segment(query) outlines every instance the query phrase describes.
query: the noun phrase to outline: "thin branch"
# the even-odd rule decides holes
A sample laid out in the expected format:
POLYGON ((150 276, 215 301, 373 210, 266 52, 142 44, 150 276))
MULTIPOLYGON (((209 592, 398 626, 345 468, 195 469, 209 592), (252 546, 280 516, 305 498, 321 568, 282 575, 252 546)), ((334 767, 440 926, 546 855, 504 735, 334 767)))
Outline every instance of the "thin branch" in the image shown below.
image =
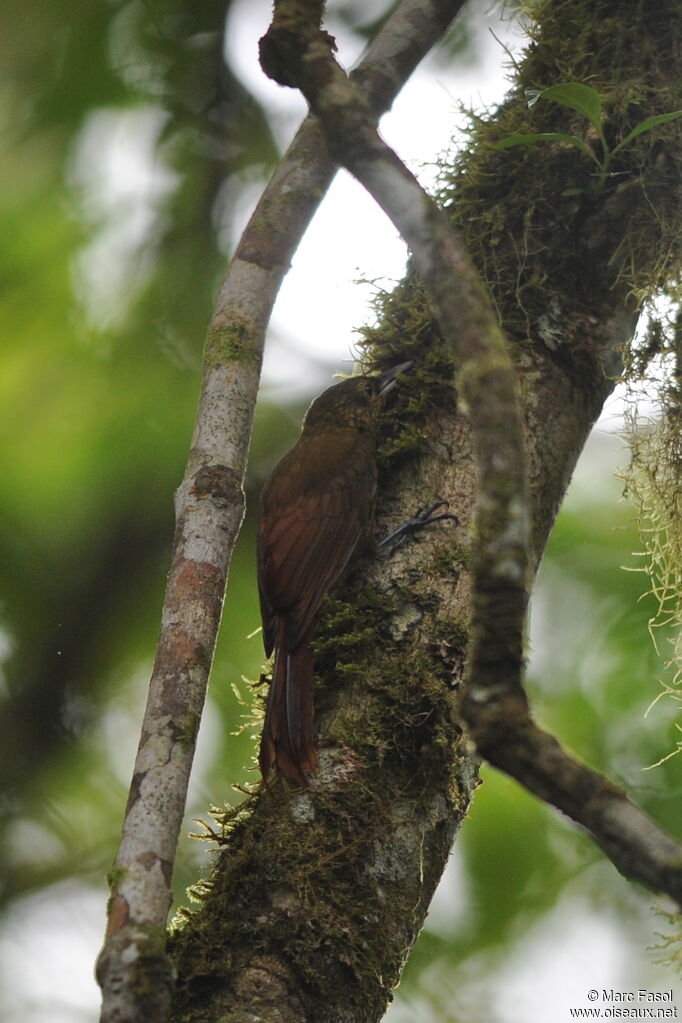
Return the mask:
MULTIPOLYGON (((664 832, 604 777, 571 759, 552 736, 542 732, 531 719, 522 682, 522 637, 526 603, 528 514, 523 436, 514 375, 502 335, 481 284, 462 247, 442 215, 390 148, 380 139, 369 108, 332 56, 329 37, 310 22, 294 36, 295 16, 287 0, 276 0, 273 24, 261 44, 261 61, 267 73, 284 84, 297 84, 321 120, 333 155, 357 177, 390 217, 412 249, 416 267, 430 290, 440 327, 453 352, 459 386, 469 411, 478 479, 468 680, 463 697, 463 711, 480 754, 585 827, 619 870, 631 877, 682 902, 682 845, 664 832)), ((311 19, 318 4, 311 3, 307 13, 311 19)))
POLYGON ((475 693, 464 694, 463 709, 479 752, 492 764, 514 778, 530 791, 563 812, 587 831, 622 874, 672 898, 682 907, 682 844, 662 830, 648 815, 629 800, 625 792, 614 785, 604 776, 572 758, 551 735, 540 729, 531 718, 526 702, 502 682, 492 691, 488 691, 486 700, 477 703, 475 693))
MULTIPOLYGON (((219 624, 230 559, 244 512, 243 480, 260 371, 265 330, 280 285, 295 250, 336 169, 314 118, 307 118, 253 214, 223 283, 207 333, 201 398, 185 476, 176 494, 176 533, 157 650, 118 855, 112 875, 107 933, 98 964, 98 978, 103 990, 102 1021, 164 1020, 170 1002, 172 983, 164 952, 166 918, 171 904, 171 876, 197 734, 219 624)), ((405 0, 382 28, 355 73, 375 114, 386 110, 413 68, 441 37, 465 0, 405 0)))

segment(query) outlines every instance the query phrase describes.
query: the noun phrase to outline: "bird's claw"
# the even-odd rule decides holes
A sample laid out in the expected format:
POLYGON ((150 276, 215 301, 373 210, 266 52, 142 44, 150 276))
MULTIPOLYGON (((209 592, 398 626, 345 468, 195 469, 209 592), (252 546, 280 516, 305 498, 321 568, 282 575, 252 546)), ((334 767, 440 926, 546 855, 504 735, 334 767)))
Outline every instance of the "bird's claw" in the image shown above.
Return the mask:
POLYGON ((411 534, 416 543, 421 541, 417 535, 418 531, 436 522, 447 520, 459 521, 457 516, 446 511, 435 514, 440 508, 449 509, 449 503, 444 500, 439 500, 430 506, 418 509, 414 516, 407 520, 385 537, 378 545, 380 549, 392 543, 394 548, 402 545, 411 534))

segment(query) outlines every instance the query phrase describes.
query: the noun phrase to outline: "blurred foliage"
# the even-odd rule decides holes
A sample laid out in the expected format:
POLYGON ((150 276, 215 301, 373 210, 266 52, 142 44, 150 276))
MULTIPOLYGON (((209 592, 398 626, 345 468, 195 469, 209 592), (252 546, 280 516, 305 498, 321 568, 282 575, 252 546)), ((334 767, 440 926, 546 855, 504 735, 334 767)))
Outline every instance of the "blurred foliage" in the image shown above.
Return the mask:
POLYGON ((0 12, 4 72, 0 95, 3 180, 10 183, 0 194, 0 219, 5 241, 0 259, 3 435, 6 447, 0 497, 4 541, 0 549, 4 686, 0 708, 2 797, 0 819, 6 868, 0 898, 6 901, 80 867, 100 877, 114 849, 129 767, 114 770, 100 722, 110 713, 140 706, 140 683, 151 662, 173 528, 172 492, 181 478, 197 397, 203 333, 226 258, 230 221, 242 190, 229 185, 263 179, 278 158, 267 117, 224 60, 224 25, 230 2, 67 2, 45 0, 0 12), (26 857, 21 837, 43 833, 44 858, 35 847, 26 857))
MULTIPOLYGON (((172 494, 182 475, 198 392, 201 345, 216 286, 224 269, 244 190, 263 180, 276 160, 272 121, 225 62, 223 32, 231 0, 34 1, 0 8, 2 168, 0 282, 0 412, 4 470, 0 478, 0 549, 2 685, 0 692, 0 903, 10 921, 33 894, 48 904, 68 878, 101 889, 115 850, 154 647, 173 530, 172 494)), ((644 775, 640 770, 667 751, 660 710, 643 719, 661 669, 646 632, 649 609, 639 598, 644 582, 619 568, 637 542, 631 512, 610 498, 601 503, 575 503, 559 520, 533 609, 541 624, 534 679, 541 719, 584 758, 632 787, 636 798, 674 830, 682 757, 644 775)), ((447 1018, 432 979, 439 968, 455 983, 465 969, 478 978, 561 899, 564 889, 601 860, 592 844, 507 780, 487 771, 457 851, 466 896, 461 913, 426 929, 415 950, 401 990, 402 1005, 419 998, 419 1019, 447 1018)), ((258 678, 263 659, 253 574, 253 520, 248 516, 235 555, 187 816, 187 831, 212 803, 239 799, 230 786, 253 779, 253 743, 248 729, 235 736, 246 713, 232 687, 250 700, 248 679, 258 678)), ((302 408, 276 408, 264 402, 257 415, 247 498, 253 509, 259 484, 280 452, 293 440, 302 408)), ((389 5, 331 4, 333 16, 362 35, 389 5)), ((175 881, 178 900, 203 861, 201 843, 183 842, 175 881)), ((607 870, 611 912, 622 912, 623 927, 635 919, 627 886, 607 870)), ((81 968, 89 977, 97 946, 81 968)))

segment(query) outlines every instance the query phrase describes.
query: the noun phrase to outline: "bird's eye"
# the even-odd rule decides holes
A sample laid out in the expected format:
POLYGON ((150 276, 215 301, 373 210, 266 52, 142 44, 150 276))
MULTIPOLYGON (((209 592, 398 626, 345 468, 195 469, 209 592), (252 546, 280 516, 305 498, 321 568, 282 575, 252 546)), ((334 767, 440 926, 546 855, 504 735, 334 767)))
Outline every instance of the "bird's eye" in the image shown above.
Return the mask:
POLYGON ((365 383, 365 390, 368 395, 372 395, 374 392, 374 386, 373 382, 369 381, 365 383))

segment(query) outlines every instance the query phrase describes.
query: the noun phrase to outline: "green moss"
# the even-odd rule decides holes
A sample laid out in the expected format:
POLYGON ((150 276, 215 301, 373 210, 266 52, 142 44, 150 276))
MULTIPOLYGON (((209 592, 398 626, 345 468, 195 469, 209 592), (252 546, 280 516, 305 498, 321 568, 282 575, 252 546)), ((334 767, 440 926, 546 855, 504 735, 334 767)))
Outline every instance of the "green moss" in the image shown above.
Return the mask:
POLYGON ((541 6, 542 29, 529 49, 514 89, 502 107, 490 118, 471 116, 468 145, 454 164, 449 161, 441 169, 439 197, 463 235, 468 250, 485 279, 508 335, 517 341, 537 336, 550 347, 557 344, 583 345, 579 318, 572 329, 565 311, 582 308, 584 316, 602 318, 612 307, 614 285, 639 303, 666 283, 681 254, 679 225, 681 133, 678 121, 659 127, 653 136, 641 135, 618 154, 603 195, 596 202, 591 192, 594 163, 573 147, 558 143, 495 151, 492 144, 512 135, 560 130, 583 138, 589 146, 599 146, 597 135, 582 115, 549 102, 539 102, 529 110, 524 91, 567 81, 586 82, 604 97, 604 134, 612 148, 647 116, 679 109, 682 103, 679 74, 665 74, 666 60, 672 70, 678 58, 679 34, 670 25, 679 23, 674 2, 655 5, 628 3, 627 8, 587 19, 579 4, 572 13, 567 3, 541 6), (562 307, 557 302, 556 281, 561 280, 562 307), (652 75, 652 63, 664 73, 652 75), (564 193, 582 188, 580 195, 564 193))
MULTIPOLYGON (((341 928, 364 907, 364 912, 371 911, 371 888, 364 870, 360 868, 371 842, 371 811, 378 812, 376 807, 367 808, 367 835, 362 847, 349 854, 345 833, 352 829, 353 822, 333 805, 333 797, 316 799, 316 820, 298 828, 285 813, 282 828, 274 822, 272 812, 283 810, 282 793, 274 793, 252 820, 252 830, 264 840, 251 847, 258 858, 258 882, 255 870, 249 872, 252 883, 244 883, 244 870, 240 871, 240 912, 238 921, 224 914, 210 927, 204 928, 200 921, 192 920, 192 938, 195 953, 198 942, 204 942, 204 973, 219 971, 231 964, 215 962, 216 926, 220 932, 219 944, 229 938, 233 948, 248 945, 250 957, 265 953, 284 942, 287 960, 296 963, 299 980, 310 992, 327 989, 331 978, 338 973, 338 983, 365 982, 365 971, 376 965, 378 950, 371 950, 368 942, 362 940, 360 928, 356 941, 346 945, 346 955, 343 963, 331 962, 325 954, 341 937, 341 928), (316 871, 327 867, 335 859, 339 860, 339 871, 335 879, 333 904, 316 886, 316 871), (286 889, 268 890, 268 878, 277 879, 280 858, 291 859, 292 841, 296 843, 298 868, 294 867, 288 876, 286 889), (248 921, 258 914, 262 922, 264 907, 268 917, 267 936, 254 942, 254 930, 248 921)), ((235 879, 232 866, 217 872, 211 894, 211 902, 224 905, 235 879)))
POLYGON ((166 931, 161 928, 145 926, 146 933, 144 941, 138 943, 139 955, 131 969, 132 987, 136 994, 143 999, 147 996, 153 1001, 157 998, 159 990, 168 986, 170 966, 166 953, 166 931))
MULTIPOLYGON (((238 1011, 236 1012, 229 1012, 220 1016, 218 1023, 253 1023, 253 1013, 250 1011, 238 1011)), ((261 1016, 262 1023, 268 1023, 266 1017, 261 1016)))
POLYGON ((450 540, 438 544, 434 549, 430 563, 434 573, 440 577, 458 579, 462 571, 469 570, 471 561, 471 545, 454 540, 450 540))
POLYGON ((657 954, 655 960, 658 963, 673 967, 678 975, 682 976, 682 920, 679 913, 667 912, 661 908, 654 910, 658 916, 662 918, 667 929, 667 933, 657 933, 658 941, 653 949, 657 954))
POLYGON ((337 590, 324 601, 320 615, 313 645, 317 673, 324 676, 325 672, 335 670, 340 659, 346 665, 351 658, 365 654, 374 647, 379 636, 386 636, 387 617, 395 606, 395 596, 380 593, 368 585, 354 591, 350 585, 337 590), (339 650, 343 650, 343 659, 339 655, 339 650))
POLYGON ((246 324, 237 322, 225 326, 212 324, 208 329, 205 346, 204 357, 204 364, 206 368, 213 368, 219 365, 226 365, 230 363, 242 363, 257 369, 260 365, 262 357, 261 350, 254 345, 250 330, 246 324))
POLYGON ((311 796, 277 781, 237 812, 228 810, 221 818, 223 854, 209 882, 194 893, 201 902, 200 914, 184 913, 173 938, 173 954, 181 977, 195 978, 180 994, 180 1004, 192 1001, 192 983, 220 985, 230 972, 271 953, 295 971, 296 985, 310 1006, 333 1002, 335 988, 343 1004, 357 995, 358 1005, 378 1018, 386 1007, 405 950, 404 915, 424 911, 439 875, 433 864, 445 857, 456 817, 443 806, 443 827, 427 824, 433 814, 429 792, 443 792, 443 779, 449 777, 460 734, 453 715, 446 665, 433 648, 419 649, 406 670, 404 657, 390 635, 387 616, 403 598, 398 594, 387 596, 366 585, 354 591, 350 585, 325 603, 316 642, 317 706, 323 721, 322 744, 328 728, 334 736, 335 756, 364 764, 363 772, 350 770, 342 787, 324 787, 311 796), (350 690, 337 705, 339 678, 344 677, 350 690), (384 838, 389 825, 396 840, 388 845, 384 838), (384 884, 377 884, 376 871, 387 876, 384 884), (383 655, 376 656, 378 641, 383 655))
POLYGON ((115 864, 106 874, 106 878, 109 890, 112 893, 117 892, 121 884, 128 874, 128 870, 115 864))
POLYGON ((411 273, 391 294, 383 292, 375 297, 376 324, 362 329, 358 343, 367 369, 382 371, 402 361, 411 361, 413 365, 390 395, 380 427, 379 459, 380 481, 383 475, 394 472, 407 461, 417 456, 424 449, 425 429, 435 409, 454 410, 456 399, 453 364, 450 354, 435 327, 427 292, 418 278, 411 273))
POLYGON ((451 648, 462 651, 467 647, 469 628, 467 619, 446 617, 439 616, 435 619, 433 632, 439 641, 446 641, 451 648))
POLYGON ((189 748, 193 748, 195 744, 201 718, 199 713, 188 713, 180 720, 175 723, 177 743, 189 748))

